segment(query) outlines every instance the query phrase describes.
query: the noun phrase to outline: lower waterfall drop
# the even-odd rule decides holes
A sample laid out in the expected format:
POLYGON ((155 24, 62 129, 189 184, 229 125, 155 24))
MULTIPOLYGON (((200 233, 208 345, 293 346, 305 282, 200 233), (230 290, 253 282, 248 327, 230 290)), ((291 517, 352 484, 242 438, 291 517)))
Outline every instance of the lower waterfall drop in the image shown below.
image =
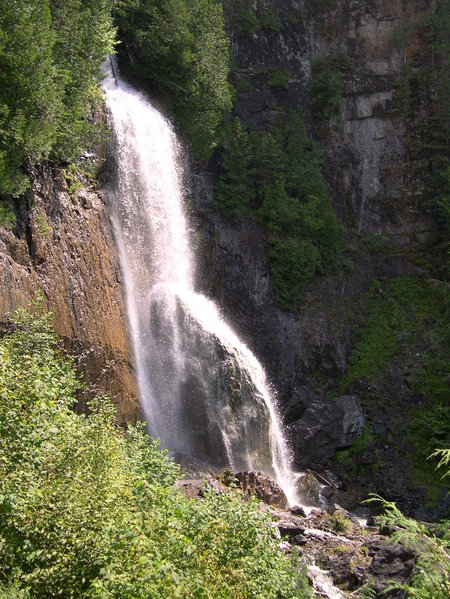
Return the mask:
POLYGON ((291 504, 297 500, 294 488, 295 477, 290 468, 290 456, 262 366, 221 317, 215 304, 195 291, 193 285, 193 258, 188 237, 188 228, 184 212, 182 181, 179 164, 180 147, 170 124, 142 95, 112 74, 103 83, 113 133, 115 180, 110 191, 110 210, 124 281, 128 318, 138 384, 150 434, 161 439, 162 446, 219 468, 228 466, 235 470, 261 470, 275 478, 291 504))

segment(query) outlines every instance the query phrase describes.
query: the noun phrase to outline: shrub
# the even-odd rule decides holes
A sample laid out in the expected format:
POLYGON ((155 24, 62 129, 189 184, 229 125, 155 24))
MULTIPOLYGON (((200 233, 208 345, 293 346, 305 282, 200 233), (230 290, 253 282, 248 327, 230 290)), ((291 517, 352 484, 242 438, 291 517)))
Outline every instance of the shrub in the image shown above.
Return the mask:
POLYGON ((342 91, 342 87, 343 73, 350 68, 350 63, 346 57, 339 54, 333 57, 324 57, 316 59, 312 62, 313 72, 313 79, 311 87, 312 103, 312 110, 317 119, 331 119, 340 125, 342 118, 342 106, 343 102, 342 91))
POLYGON ((4 202, 0 201, 0 226, 7 229, 12 229, 16 223, 17 218, 11 206, 4 202))
POLYGON ((267 85, 272 88, 280 89, 284 90, 288 90, 291 76, 291 73, 288 71, 275 71, 271 73, 271 74, 267 82, 267 85))
POLYGON ((202 501, 187 500, 173 485, 180 469, 158 447, 158 441, 150 440, 142 423, 123 431, 117 425, 114 407, 106 397, 95 398, 89 405, 89 415, 75 414, 75 392, 80 386, 70 360, 60 353, 58 339, 51 328, 51 316, 42 314, 35 303, 36 316, 20 308, 13 316, 8 333, 0 341, 0 498, 0 595, 6 597, 27 599, 42 597, 204 597, 305 598, 311 596, 306 578, 300 570, 298 560, 291 561, 278 548, 274 529, 255 503, 206 491, 202 501))

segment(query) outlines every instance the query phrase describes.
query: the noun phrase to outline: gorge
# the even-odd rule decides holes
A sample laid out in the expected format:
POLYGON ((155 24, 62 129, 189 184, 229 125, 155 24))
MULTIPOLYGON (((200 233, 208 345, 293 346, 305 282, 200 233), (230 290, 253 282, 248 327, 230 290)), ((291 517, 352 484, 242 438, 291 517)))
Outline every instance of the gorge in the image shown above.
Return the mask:
MULTIPOLYGON (((409 583, 417 559, 415 596, 426 596, 419 574, 429 534, 445 556, 450 498, 442 453, 450 447, 448 284, 449 196, 450 16, 448 0, 317 0, 117 0, 12 0, 0 12, 0 306, 1 458, 12 470, 0 480, 0 524, 11 533, 5 563, 14 564, 16 535, 27 545, 18 586, 27 587, 28 566, 46 590, 53 543, 69 563, 80 547, 95 547, 106 539, 95 518, 65 546, 66 529, 53 528, 52 505, 73 503, 54 513, 78 514, 85 497, 76 483, 80 475, 106 523, 110 516, 119 557, 105 545, 77 561, 76 576, 54 591, 62 596, 84 568, 99 587, 125 563, 129 569, 110 584, 117 594, 123 581, 133 581, 133 546, 139 537, 149 558, 130 588, 161 596, 158 575, 173 593, 198 592, 195 572, 217 554, 197 541, 204 535, 216 548, 245 546, 266 573, 278 542, 254 530, 245 508, 221 497, 224 479, 244 488, 259 469, 278 481, 293 504, 310 496, 317 507, 310 517, 288 512, 277 515, 280 534, 289 538, 285 547, 332 571, 335 597, 366 591, 380 594, 391 574, 409 583), (106 434, 85 464, 100 470, 88 480, 71 466, 54 466, 49 448, 63 461, 79 454, 69 425, 58 424, 58 389, 39 370, 23 371, 29 358, 40 363, 41 330, 14 311, 36 297, 45 309, 54 311, 54 325, 82 383, 66 392, 62 424, 78 414, 77 426, 97 426, 106 434), (418 554, 388 543, 379 528, 361 532, 352 515, 371 492, 382 496, 387 514, 394 504, 422 527, 418 554), (128 426, 141 420, 187 470, 217 474, 225 467, 249 472, 205 483, 215 498, 197 481, 191 506, 171 494, 176 468, 128 426), (26 526, 25 508, 13 509, 15 497, 48 520, 49 543, 26 526), (123 80, 101 79, 101 65, 114 50, 123 80), (135 522, 121 526, 123 500, 156 534, 143 532, 135 522), (25 347, 23 364, 11 348, 22 344, 21 326, 27 334, 39 333, 25 347), (173 550, 166 569, 161 545, 167 532, 173 550), (105 476, 96 461, 99 454, 113 465, 105 476), (47 423, 27 411, 31 404, 42 407, 47 423), (61 476, 60 504, 50 497, 61 476), (15 486, 26 463, 28 483, 15 486), (250 542, 264 538, 271 555, 250 542), (112 482, 107 488, 90 486, 93 479, 112 482), (132 443, 119 457, 110 448, 132 443), (26 381, 27 400, 14 385, 26 381), (99 409, 105 392, 114 405, 99 409), (293 472, 306 471, 301 483, 293 472), (38 460, 52 465, 39 471, 38 460), (170 526, 164 530, 166 504, 170 526), (198 551, 199 564, 188 568, 198 551), (226 518, 215 523, 215 510, 226 518)), ((293 588, 276 567, 268 588, 293 588)), ((5 584, 15 591, 12 569, 0 574, 0 595, 5 584)), ((442 577, 443 598, 448 590, 448 570, 440 565, 431 574, 442 577)), ((265 581, 244 571, 246 590, 265 581)), ((229 563, 224 557, 222 575, 225 590, 229 563)), ((208 567, 198 579, 209 589, 208 567)), ((82 442, 91 449, 88 430, 82 442)), ((377 518, 381 507, 369 504, 377 518)))

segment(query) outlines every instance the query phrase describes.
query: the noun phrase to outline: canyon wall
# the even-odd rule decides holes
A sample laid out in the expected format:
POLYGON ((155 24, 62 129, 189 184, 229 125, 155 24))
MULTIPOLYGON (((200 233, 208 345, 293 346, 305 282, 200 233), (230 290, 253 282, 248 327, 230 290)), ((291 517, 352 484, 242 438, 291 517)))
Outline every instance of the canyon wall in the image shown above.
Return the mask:
MULTIPOLYGON (((405 61, 411 42, 395 42, 403 23, 415 24, 435 5, 429 1, 327 1, 320 3, 259 0, 248 4, 253 20, 245 26, 233 3, 223 1, 233 58, 233 80, 237 89, 234 113, 247 127, 262 130, 275 125, 279 110, 302 110, 311 134, 324 149, 324 173, 334 210, 346 227, 343 269, 332 276, 318 276, 309 284, 297 310, 290 312, 278 309, 270 282, 269 238, 255 217, 237 220, 226 219, 212 207, 215 175, 193 170, 192 180, 199 259, 198 281, 205 291, 218 299, 227 315, 264 364, 277 391, 279 403, 289 430, 298 468, 320 461, 320 452, 304 461, 305 443, 296 432, 303 430, 302 419, 306 409, 316 404, 320 413, 327 398, 350 393, 359 400, 371 436, 358 457, 361 486, 366 487, 368 481, 383 495, 403 502, 403 508, 413 513, 423 503, 423 494, 410 472, 415 449, 405 430, 414 408, 422 404, 425 391, 410 382, 422 368, 417 357, 427 348, 417 337, 387 359, 375 383, 361 376, 345 387, 339 385, 349 370, 349 361, 379 301, 384 301, 391 281, 434 278, 435 271, 422 257, 432 236, 432 221, 423 204, 424 180, 410 173, 421 172, 410 153, 411 132, 399 99, 405 61), (320 119, 314 114, 311 90, 314 60, 324 57, 347 63, 342 75, 342 104, 337 119, 320 119), (274 73, 289 73, 281 86, 272 85, 274 73)), ((335 470, 344 475, 346 468, 335 464, 335 470)))
POLYGON ((65 349, 75 356, 76 367, 85 374, 86 390, 79 395, 79 409, 84 409, 86 400, 97 392, 108 392, 117 406, 119 419, 123 423, 135 420, 139 410, 128 340, 120 273, 106 208, 100 196, 81 173, 70 175, 50 164, 33 172, 33 188, 26 200, 21 200, 16 208, 17 222, 14 232, 6 228, 0 228, 0 320, 5 321, 7 314, 20 306, 27 306, 39 290, 45 299, 46 308, 53 311, 55 328, 63 340, 65 349))

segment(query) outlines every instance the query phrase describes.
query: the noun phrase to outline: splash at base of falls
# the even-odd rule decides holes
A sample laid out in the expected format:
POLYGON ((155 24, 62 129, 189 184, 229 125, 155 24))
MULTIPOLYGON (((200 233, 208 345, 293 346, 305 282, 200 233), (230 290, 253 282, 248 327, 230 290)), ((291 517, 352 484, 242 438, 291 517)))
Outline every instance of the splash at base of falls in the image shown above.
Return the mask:
POLYGON ((290 455, 264 371, 257 359, 223 320, 215 304, 194 290, 193 281, 194 264, 189 243, 189 231, 184 212, 182 183, 178 163, 180 149, 169 122, 137 92, 122 82, 119 77, 110 75, 104 83, 106 101, 113 130, 113 149, 116 165, 116 173, 109 192, 110 210, 124 280, 129 326, 140 393, 150 433, 161 438, 163 446, 219 467, 262 471, 274 477, 292 504, 297 500, 294 487, 295 477, 290 468, 290 455))

